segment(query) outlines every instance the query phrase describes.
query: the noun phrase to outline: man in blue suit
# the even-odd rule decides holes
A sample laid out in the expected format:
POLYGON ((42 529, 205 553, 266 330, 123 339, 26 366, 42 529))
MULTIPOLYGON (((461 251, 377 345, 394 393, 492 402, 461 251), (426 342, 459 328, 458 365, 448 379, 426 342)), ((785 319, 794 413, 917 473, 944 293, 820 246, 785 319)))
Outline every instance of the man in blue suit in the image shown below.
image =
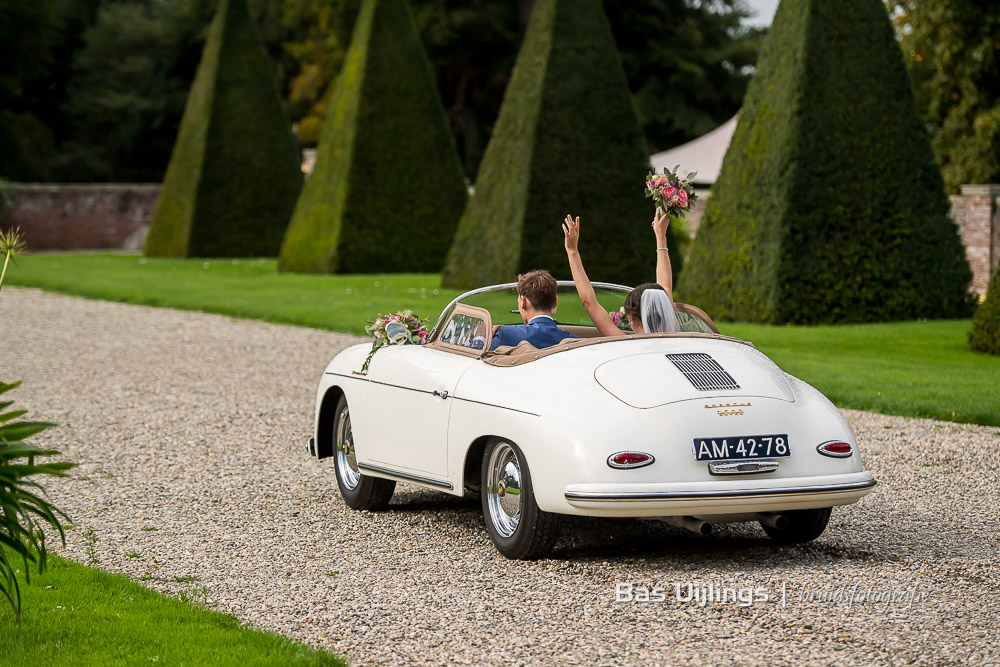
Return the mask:
POLYGON ((518 301, 518 308, 524 324, 500 326, 494 334, 491 345, 491 350, 503 345, 514 346, 525 340, 540 349, 554 345, 566 338, 576 338, 576 336, 558 328, 552 316, 557 306, 557 282, 546 270, 536 270, 519 276, 517 285, 518 301))

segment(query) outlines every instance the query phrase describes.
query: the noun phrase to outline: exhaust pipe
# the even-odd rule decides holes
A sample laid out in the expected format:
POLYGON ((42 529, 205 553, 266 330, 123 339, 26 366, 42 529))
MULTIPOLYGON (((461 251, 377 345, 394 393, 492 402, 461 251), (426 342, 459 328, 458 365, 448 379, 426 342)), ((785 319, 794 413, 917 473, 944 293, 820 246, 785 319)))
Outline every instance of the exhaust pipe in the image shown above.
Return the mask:
POLYGON ((761 513, 758 520, 765 525, 779 530, 783 530, 787 529, 789 523, 788 519, 784 515, 773 513, 761 513))
POLYGON ((706 536, 711 534, 713 526, 709 523, 691 516, 668 516, 660 518, 663 521, 674 526, 683 528, 700 535, 706 536))

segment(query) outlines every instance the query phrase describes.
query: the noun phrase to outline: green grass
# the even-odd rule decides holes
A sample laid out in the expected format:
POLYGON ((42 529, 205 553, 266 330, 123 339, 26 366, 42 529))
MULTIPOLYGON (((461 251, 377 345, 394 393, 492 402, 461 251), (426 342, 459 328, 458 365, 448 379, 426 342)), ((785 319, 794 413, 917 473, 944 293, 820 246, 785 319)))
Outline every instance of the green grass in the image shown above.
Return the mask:
POLYGON ((858 325, 790 327, 738 324, 720 324, 721 332, 751 341, 787 372, 812 384, 840 407, 897 415, 928 417, 957 422, 1000 425, 1000 357, 971 352, 965 339, 971 326, 971 320, 937 320, 858 325))
POLYGON ((30 286, 93 298, 132 303, 220 313, 233 316, 288 323, 363 335, 365 324, 380 313, 394 312, 401 307, 410 307, 419 315, 433 320, 450 300, 462 291, 440 289, 440 276, 427 274, 347 275, 278 274, 275 259, 175 259, 147 258, 129 254, 87 254, 28 255, 19 259, 19 265, 8 271, 8 284, 30 286))
MULTIPOLYGON (((440 276, 425 274, 347 275, 277 274, 275 260, 191 260, 145 259, 135 255, 111 254, 27 255, 7 275, 11 284, 33 286, 94 298, 205 311, 361 334, 365 323, 377 315, 408 307, 433 322, 443 307, 460 292, 440 288, 440 276)), ((839 326, 791 327, 720 323, 721 332, 752 341, 785 370, 815 386, 842 407, 899 415, 931 417, 951 421, 1000 425, 1000 400, 996 399, 1000 378, 1000 358, 971 352, 965 342, 970 320, 952 320, 839 326)), ((563 297, 560 302, 559 319, 575 319, 579 307, 563 297)))
MULTIPOLYGON (((345 665, 341 659, 273 634, 242 627, 236 618, 156 593, 119 575, 113 575, 56 557, 50 557, 49 567, 42 576, 33 571, 30 586, 20 576, 23 610, 20 628, 9 605, 0 606, 0 663, 7 665, 135 665, 139 664, 236 665, 345 665)), ((204 591, 189 587, 180 597, 195 600, 203 599, 204 591)))

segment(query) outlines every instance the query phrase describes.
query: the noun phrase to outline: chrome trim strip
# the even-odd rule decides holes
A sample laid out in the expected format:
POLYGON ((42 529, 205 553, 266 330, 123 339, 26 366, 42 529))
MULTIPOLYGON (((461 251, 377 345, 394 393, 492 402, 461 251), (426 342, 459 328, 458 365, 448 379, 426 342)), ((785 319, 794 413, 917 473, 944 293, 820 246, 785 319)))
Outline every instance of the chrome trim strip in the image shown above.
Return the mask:
POLYGON ((350 376, 345 374, 330 372, 325 372, 325 374, 352 379, 362 379, 372 384, 377 384, 385 386, 434 395, 443 398, 450 398, 454 400, 472 403, 520 413, 540 418, 540 414, 514 408, 461 397, 448 393, 446 397, 440 395, 447 392, 423 390, 410 388, 361 377, 350 376))
POLYGON ((772 459, 756 459, 754 460, 726 461, 714 461, 709 463, 709 474, 716 475, 754 474, 775 472, 779 466, 779 461, 772 459))
POLYGON ((359 469, 366 470, 392 476, 403 480, 417 482, 445 489, 453 489, 452 483, 409 473, 407 473, 368 464, 358 463, 359 469))
POLYGON ((540 417, 540 414, 509 407, 484 402, 460 397, 454 395, 450 397, 454 399, 454 400, 472 403, 505 410, 512 411, 531 416, 540 417))
POLYGON ((592 501, 623 501, 627 502, 650 501, 699 498, 704 499, 765 496, 774 495, 785 495, 799 493, 817 493, 840 492, 865 489, 873 487, 877 484, 876 480, 857 483, 771 489, 754 489, 706 491, 648 492, 618 493, 584 492, 566 492, 564 495, 567 500, 592 501))

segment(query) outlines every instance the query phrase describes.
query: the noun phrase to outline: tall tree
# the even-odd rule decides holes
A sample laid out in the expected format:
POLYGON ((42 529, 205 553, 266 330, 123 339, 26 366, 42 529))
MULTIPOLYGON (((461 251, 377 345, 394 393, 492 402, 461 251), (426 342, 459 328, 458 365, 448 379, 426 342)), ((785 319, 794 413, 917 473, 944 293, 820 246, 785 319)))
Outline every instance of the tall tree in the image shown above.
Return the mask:
POLYGON ((84 31, 94 22, 100 0, 38 0, 30 2, 19 0, 0 0, 0 176, 21 180, 43 180, 57 175, 58 154, 55 147, 73 133, 71 123, 63 108, 72 74, 73 57, 82 46, 84 31))
MULTIPOLYGON (((730 118, 739 109, 756 57, 761 31, 741 27, 749 14, 743 0, 642 0, 626 3, 603 0, 642 126, 654 151, 696 138, 730 118)), ((412 0, 415 18, 436 73, 439 88, 468 176, 474 178, 497 114, 534 0, 499 2, 492 0, 412 0)), ((353 22, 359 0, 287 0, 286 19, 297 25, 323 25, 326 29, 306 31, 304 39, 289 46, 301 59, 301 67, 291 89, 293 108, 302 114, 302 138, 307 144, 318 140, 329 87, 343 60, 344 24, 353 22)))
POLYGON ((344 67, 329 105, 327 123, 318 152, 315 168, 300 197, 281 248, 280 267, 284 271, 353 273, 386 271, 439 271, 467 197, 467 190, 430 67, 406 0, 364 0, 344 67))
POLYGON ((897 42, 881 0, 785 0, 779 5, 718 180, 709 199, 680 288, 685 301, 699 305, 720 319, 781 323, 854 322, 965 315, 965 293, 971 274, 955 224, 948 217, 949 205, 924 127, 918 115, 897 42))
POLYGON ((938 0, 885 0, 892 12, 922 114, 931 128, 934 148, 948 189, 956 193, 962 184, 1000 183, 1000 16, 995 3, 969 0, 942 2, 938 0))
POLYGON ((443 285, 462 287, 510 281, 520 272, 537 268, 555 269, 566 264, 560 221, 570 210, 587 221, 583 250, 594 273, 604 279, 628 283, 641 282, 650 270, 648 243, 643 224, 653 212, 643 195, 642 181, 648 170, 648 150, 635 113, 612 34, 600 0, 537 0, 476 184, 476 190, 462 218, 443 275, 443 285))
POLYGON ((299 156, 272 77, 272 71, 245 0, 220 0, 189 97, 144 250, 149 256, 272 256, 277 253, 302 182, 299 156))

